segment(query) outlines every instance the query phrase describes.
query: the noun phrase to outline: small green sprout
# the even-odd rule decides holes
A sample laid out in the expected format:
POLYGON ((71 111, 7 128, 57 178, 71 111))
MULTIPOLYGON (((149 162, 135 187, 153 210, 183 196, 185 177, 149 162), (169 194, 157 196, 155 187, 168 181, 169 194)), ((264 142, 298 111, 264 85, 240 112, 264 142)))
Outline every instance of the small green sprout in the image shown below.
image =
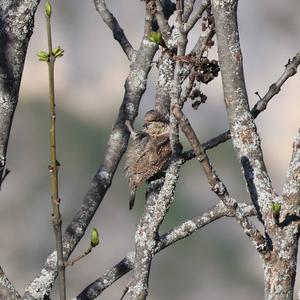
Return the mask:
POLYGON ((49 60, 49 53, 48 53, 44 51, 39 51, 41 52, 37 53, 37 58, 38 56, 39 61, 44 61, 48 62, 49 60))
POLYGON ((272 202, 272 209, 273 215, 275 219, 279 219, 281 208, 281 204, 278 202, 272 202))
POLYGON ((54 48, 52 52, 53 52, 54 57, 57 58, 62 57, 64 53, 64 51, 59 45, 58 47, 54 48))
POLYGON ((99 234, 96 228, 93 228, 91 234, 91 245, 92 247, 96 247, 99 243, 99 234))
POLYGON ((51 16, 52 11, 52 7, 49 1, 46 1, 45 6, 45 15, 50 18, 51 16))
POLYGON ((163 38, 162 39, 162 35, 158 30, 157 32, 153 31, 152 30, 148 36, 148 39, 153 42, 160 46, 165 47, 165 42, 163 38))

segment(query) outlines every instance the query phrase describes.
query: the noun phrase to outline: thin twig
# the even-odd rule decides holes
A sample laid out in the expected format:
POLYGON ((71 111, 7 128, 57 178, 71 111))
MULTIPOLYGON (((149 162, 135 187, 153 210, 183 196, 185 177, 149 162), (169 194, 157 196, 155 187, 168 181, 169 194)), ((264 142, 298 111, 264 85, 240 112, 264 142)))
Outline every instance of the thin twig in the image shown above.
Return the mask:
POLYGON ((77 262, 86 256, 92 251, 93 247, 91 244, 83 253, 74 258, 70 260, 65 263, 65 267, 72 266, 77 262))
POLYGON ((285 70, 283 73, 276 82, 275 82, 270 86, 268 91, 263 98, 258 101, 252 109, 251 112, 253 118, 257 118, 258 114, 265 110, 267 107, 268 102, 277 94, 279 93, 281 86, 285 83, 287 79, 291 77, 297 73, 297 69, 300 63, 300 53, 297 53, 285 66, 285 70))
POLYGON ((136 53, 131 44, 128 40, 123 30, 120 26, 117 20, 114 16, 109 10, 106 5, 105 0, 94 0, 94 2, 96 9, 99 13, 103 20, 106 24, 111 30, 113 34, 114 38, 120 45, 126 55, 131 62, 136 53))
POLYGON ((63 252, 62 233, 62 223, 60 209, 60 200, 58 190, 58 170, 59 168, 56 153, 56 123, 55 100, 54 77, 54 71, 55 57, 53 53, 51 31, 50 14, 45 14, 46 18, 49 58, 48 62, 49 80, 50 111, 50 159, 51 159, 49 168, 51 177, 52 197, 51 195, 52 211, 52 220, 56 243, 57 259, 57 268, 59 279, 60 300, 66 300, 65 267, 63 252))

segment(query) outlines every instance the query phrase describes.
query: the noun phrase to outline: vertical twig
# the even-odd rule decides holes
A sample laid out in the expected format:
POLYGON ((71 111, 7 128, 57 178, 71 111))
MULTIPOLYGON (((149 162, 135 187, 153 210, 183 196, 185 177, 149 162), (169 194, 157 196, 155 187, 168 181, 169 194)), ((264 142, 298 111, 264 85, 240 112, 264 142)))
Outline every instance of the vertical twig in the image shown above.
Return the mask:
POLYGON ((58 190, 58 169, 59 165, 56 156, 56 120, 55 103, 54 80, 54 66, 56 58, 53 52, 52 44, 51 25, 50 19, 51 15, 51 7, 47 1, 46 8, 46 22, 48 42, 48 49, 49 53, 48 60, 49 84, 50 113, 50 164, 49 168, 51 177, 51 183, 52 193, 51 197, 52 207, 52 220, 56 243, 57 259, 57 266, 59 281, 60 300, 66 300, 65 270, 65 266, 63 254, 62 233, 62 223, 60 209, 60 200, 58 190), (48 12, 47 10, 47 4, 50 9, 48 12))

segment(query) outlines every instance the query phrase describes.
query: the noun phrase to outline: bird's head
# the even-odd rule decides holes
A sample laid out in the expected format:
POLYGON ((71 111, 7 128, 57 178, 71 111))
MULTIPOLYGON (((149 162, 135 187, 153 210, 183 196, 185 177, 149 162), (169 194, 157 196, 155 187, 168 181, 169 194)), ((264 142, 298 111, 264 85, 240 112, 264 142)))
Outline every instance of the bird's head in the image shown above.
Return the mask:
POLYGON ((167 119, 161 113, 156 110, 151 110, 146 113, 144 120, 143 130, 147 133, 152 136, 156 136, 166 134, 169 132, 169 123, 167 119))

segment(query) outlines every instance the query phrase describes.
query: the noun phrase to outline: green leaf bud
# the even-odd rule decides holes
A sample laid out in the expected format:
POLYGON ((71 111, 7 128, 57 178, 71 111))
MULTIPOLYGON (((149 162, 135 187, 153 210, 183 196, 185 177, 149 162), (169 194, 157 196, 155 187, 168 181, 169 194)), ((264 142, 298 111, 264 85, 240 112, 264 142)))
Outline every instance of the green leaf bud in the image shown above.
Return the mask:
POLYGON ((64 53, 64 51, 59 45, 58 47, 54 48, 52 52, 53 52, 54 57, 57 58, 62 57, 64 53))
POLYGON ((99 234, 96 228, 93 228, 91 234, 91 245, 92 247, 96 247, 99 243, 99 234))
POLYGON ((44 51, 39 51, 41 52, 37 53, 37 56, 40 61, 44 61, 48 62, 49 60, 49 53, 48 53, 44 51))
POLYGON ((52 7, 49 1, 46 1, 45 6, 45 14, 47 17, 51 17, 52 9, 52 7))
POLYGON ((165 47, 165 43, 162 37, 162 34, 159 32, 151 31, 149 35, 148 34, 148 39, 153 42, 164 47, 165 47))
POLYGON ((272 202, 272 208, 273 216, 276 218, 278 218, 280 214, 281 208, 281 204, 277 202, 272 202))

